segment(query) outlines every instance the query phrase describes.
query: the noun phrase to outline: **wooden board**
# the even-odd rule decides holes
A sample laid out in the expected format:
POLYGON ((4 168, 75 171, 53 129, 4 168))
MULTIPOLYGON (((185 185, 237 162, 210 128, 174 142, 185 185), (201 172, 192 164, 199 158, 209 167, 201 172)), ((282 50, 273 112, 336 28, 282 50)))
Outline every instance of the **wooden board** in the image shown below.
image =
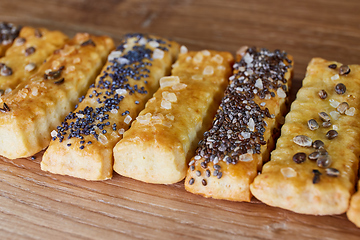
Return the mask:
MULTIPOLYGON (((9 160, 4 158, 0 158, 0 239, 7 239, 241 239, 356 239, 360 232, 344 215, 323 217, 302 215, 264 205, 255 199, 250 203, 239 203, 208 199, 187 193, 184 189, 183 182, 167 186, 147 184, 123 177, 116 174, 113 179, 101 182, 93 182, 42 172, 39 165, 43 153, 38 153, 35 160, 25 159, 9 160)), ((301 85, 306 66, 312 57, 321 57, 348 63, 360 63, 360 0, 286 0, 255 0, 251 1, 209 0, 156 0, 152 1, 128 0, 119 1, 115 0, 98 1, 92 0, 0 0, 0 21, 14 22, 18 24, 59 29, 72 36, 79 31, 109 35, 118 41, 123 34, 130 32, 147 32, 174 39, 192 50, 208 49, 225 50, 234 52, 242 45, 265 47, 273 50, 277 48, 284 49, 293 55, 296 63, 294 84, 291 94, 292 100, 301 85)))

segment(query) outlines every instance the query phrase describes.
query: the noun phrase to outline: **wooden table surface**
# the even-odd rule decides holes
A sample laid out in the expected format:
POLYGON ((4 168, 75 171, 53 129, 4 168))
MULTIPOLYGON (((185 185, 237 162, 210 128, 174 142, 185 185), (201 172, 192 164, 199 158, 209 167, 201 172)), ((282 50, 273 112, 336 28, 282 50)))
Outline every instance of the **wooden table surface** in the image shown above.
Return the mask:
MULTIPOLYGON (((238 203, 226 201, 207 199, 185 192, 183 182, 171 185, 157 185, 147 184, 120 176, 115 174, 113 179, 101 182, 93 182, 42 172, 39 165, 43 153, 38 153, 35 160, 25 159, 9 160, 4 158, 0 158, 0 239, 269 239, 356 239, 360 234, 360 230, 346 218, 345 214, 337 216, 306 216, 267 206, 254 198, 250 203, 238 203)), ((129 32, 143 32, 155 34, 173 39, 193 50, 207 49, 226 50, 233 53, 242 45, 265 47, 271 49, 284 49, 293 55, 295 60, 295 79, 291 94, 292 100, 301 85, 306 66, 312 57, 321 57, 346 63, 360 63, 360 0, 254 0, 250 1, 210 0, 157 0, 153 1, 129 0, 0 0, 0 21, 7 21, 19 24, 61 30, 70 36, 80 31, 109 35, 118 42, 122 35, 129 32)))

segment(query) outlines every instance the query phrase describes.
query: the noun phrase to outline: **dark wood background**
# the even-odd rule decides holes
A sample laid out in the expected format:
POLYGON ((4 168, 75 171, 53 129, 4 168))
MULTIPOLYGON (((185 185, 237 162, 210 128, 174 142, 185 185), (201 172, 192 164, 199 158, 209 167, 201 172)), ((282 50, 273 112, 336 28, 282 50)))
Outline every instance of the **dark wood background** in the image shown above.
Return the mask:
MULTIPOLYGON (((306 216, 267 206, 254 199, 249 203, 237 203, 203 198, 186 192, 182 183, 167 186, 147 184, 116 175, 112 180, 101 182, 89 182, 69 177, 49 174, 41 171, 39 165, 42 153, 38 153, 35 160, 25 159, 9 160, 4 158, 0 158, 0 239, 225 239, 356 239, 360 232, 345 216, 306 216)), ((9 21, 17 24, 61 30, 72 37, 77 31, 109 35, 118 42, 126 32, 146 32, 173 39, 187 46, 190 50, 211 49, 229 51, 233 53, 242 45, 265 47, 271 49, 284 49, 295 57, 295 78, 291 94, 292 100, 300 86, 305 73, 306 66, 312 57, 321 57, 346 63, 360 63, 360 0, 254 0, 250 1, 210 0, 157 0, 151 1, 141 0, 125 1, 109 0, 0 0, 0 21, 9 21)))

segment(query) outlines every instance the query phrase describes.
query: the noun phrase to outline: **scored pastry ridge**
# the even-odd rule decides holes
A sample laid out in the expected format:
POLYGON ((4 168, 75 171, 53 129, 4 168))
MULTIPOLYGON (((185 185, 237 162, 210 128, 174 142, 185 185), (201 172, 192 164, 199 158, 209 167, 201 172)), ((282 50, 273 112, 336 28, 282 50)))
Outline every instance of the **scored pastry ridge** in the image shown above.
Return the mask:
POLYGON ((39 69, 39 71, 28 80, 21 83, 17 88, 1 97, 0 107, 0 154, 11 159, 30 156, 40 151, 48 146, 51 138, 49 133, 54 129, 74 106, 78 98, 85 93, 89 86, 94 80, 104 63, 107 55, 114 46, 112 40, 107 37, 98 37, 87 34, 77 34, 73 39, 67 42, 63 49, 56 50, 39 69), (95 46, 82 46, 82 43, 87 41, 91 38, 95 46))
POLYGON ((344 213, 348 209, 350 197, 353 192, 358 168, 358 157, 360 153, 360 126, 358 122, 359 114, 359 106, 358 97, 360 90, 360 67, 356 65, 345 66, 338 63, 314 57, 308 65, 306 76, 303 81, 303 87, 298 91, 296 100, 291 104, 291 110, 287 116, 275 149, 271 155, 271 161, 264 165, 262 173, 256 177, 250 188, 255 197, 267 204, 283 208, 300 213, 319 215, 338 214, 344 213), (352 71, 343 71, 343 67, 348 67, 352 71))
POLYGON ((139 113, 144 107, 146 102, 159 87, 159 79, 170 73, 171 65, 177 57, 179 50, 179 45, 175 42, 154 36, 143 34, 127 34, 119 46, 108 57, 108 61, 101 73, 97 78, 95 84, 91 85, 86 95, 82 97, 75 111, 69 113, 61 125, 53 133, 53 140, 44 155, 41 165, 42 170, 46 170, 54 173, 68 175, 89 180, 104 180, 112 177, 113 167, 113 147, 117 143, 139 113))
POLYGON ((292 71, 292 58, 284 52, 277 51, 271 52, 265 49, 243 48, 237 57, 237 61, 234 65, 234 73, 230 78, 230 82, 213 122, 213 127, 204 134, 204 138, 200 141, 195 155, 190 162, 185 184, 186 190, 207 197, 237 201, 250 201, 251 197, 249 186, 261 168, 264 161, 267 161, 269 153, 274 145, 274 131, 278 131, 279 125, 287 108, 286 103, 288 89, 291 83, 292 71))
POLYGON ((160 79, 160 88, 148 102, 145 108, 139 115, 129 131, 125 132, 124 137, 114 148, 114 170, 121 175, 129 177, 146 182, 165 184, 170 184, 182 180, 185 176, 188 162, 201 135, 210 125, 227 83, 227 79, 231 73, 231 66, 233 59, 230 53, 204 50, 197 52, 187 52, 186 48, 182 46, 178 61, 173 65, 172 76, 160 79))

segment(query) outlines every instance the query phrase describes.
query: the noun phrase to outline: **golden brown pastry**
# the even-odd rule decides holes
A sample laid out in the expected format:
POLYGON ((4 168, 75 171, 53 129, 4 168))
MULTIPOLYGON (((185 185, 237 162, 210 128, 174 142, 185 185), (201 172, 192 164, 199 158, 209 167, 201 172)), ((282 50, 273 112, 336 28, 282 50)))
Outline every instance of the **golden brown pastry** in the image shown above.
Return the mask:
POLYGON ((118 48, 109 55, 109 59, 102 72, 97 78, 95 85, 91 86, 85 98, 81 102, 75 111, 69 114, 58 128, 57 135, 45 153, 41 165, 41 169, 54 173, 68 175, 89 180, 104 180, 112 177, 113 169, 113 147, 121 138, 123 133, 129 128, 132 121, 144 107, 146 102, 158 88, 160 78, 170 73, 171 65, 176 59, 179 51, 179 46, 176 42, 172 42, 158 37, 139 34, 128 34, 118 48))
POLYGON ((19 37, 14 40, 14 44, 7 50, 5 56, 0 59, 0 93, 7 93, 14 89, 19 83, 26 81, 35 73, 44 62, 55 50, 63 47, 68 37, 61 32, 57 31, 50 31, 43 28, 37 29, 30 27, 22 27, 19 37))
POLYGON ((279 51, 271 52, 265 49, 244 48, 237 57, 237 61, 234 65, 234 74, 230 78, 230 83, 225 92, 225 96, 222 101, 215 117, 212 128, 205 133, 196 151, 196 155, 192 158, 185 182, 185 187, 187 191, 207 197, 237 201, 250 201, 252 196, 250 192, 250 185, 264 162, 268 160, 269 152, 274 148, 274 132, 278 129, 282 118, 286 111, 287 94, 291 80, 293 70, 291 56, 279 51))
POLYGON ((349 207, 350 196, 353 192, 358 168, 358 157, 360 153, 360 136, 359 111, 360 103, 358 99, 360 95, 360 66, 356 65, 345 66, 340 63, 317 58, 313 58, 309 64, 303 85, 297 94, 296 100, 292 104, 290 113, 286 116, 285 123, 281 130, 281 137, 277 140, 276 148, 271 155, 271 161, 264 165, 262 174, 256 177, 250 188, 255 197, 267 204, 283 208, 300 213, 319 215, 336 214, 344 213, 349 207))
POLYGON ((231 72, 231 66, 233 59, 230 53, 204 50, 199 52, 187 52, 183 47, 183 52, 173 67, 172 76, 161 78, 160 83, 160 88, 148 102, 145 108, 139 115, 121 141, 114 147, 114 170, 122 175, 146 182, 168 184, 180 181, 186 176, 187 165, 199 139, 205 130, 209 128, 212 120, 227 84, 227 80, 231 72))
MULTIPOLYGON (((358 191, 351 197, 350 206, 347 212, 347 216, 350 221, 354 223, 357 227, 360 227, 360 192, 358 191)), ((359 182, 358 181, 358 186, 360 186, 359 182)))
POLYGON ((4 156, 11 159, 30 156, 38 152, 48 146, 51 138, 50 133, 73 108, 79 97, 85 94, 90 84, 94 82, 96 76, 99 72, 105 61, 108 54, 114 47, 113 41, 108 37, 98 37, 89 35, 90 34, 77 34, 72 40, 67 42, 63 49, 57 51, 40 67, 38 72, 30 79, 20 84, 16 89, 2 97, 0 101, 0 155, 4 156))
POLYGON ((11 23, 4 22, 0 22, 0 57, 4 56, 7 49, 12 46, 14 39, 18 37, 21 26, 17 26, 11 23))

